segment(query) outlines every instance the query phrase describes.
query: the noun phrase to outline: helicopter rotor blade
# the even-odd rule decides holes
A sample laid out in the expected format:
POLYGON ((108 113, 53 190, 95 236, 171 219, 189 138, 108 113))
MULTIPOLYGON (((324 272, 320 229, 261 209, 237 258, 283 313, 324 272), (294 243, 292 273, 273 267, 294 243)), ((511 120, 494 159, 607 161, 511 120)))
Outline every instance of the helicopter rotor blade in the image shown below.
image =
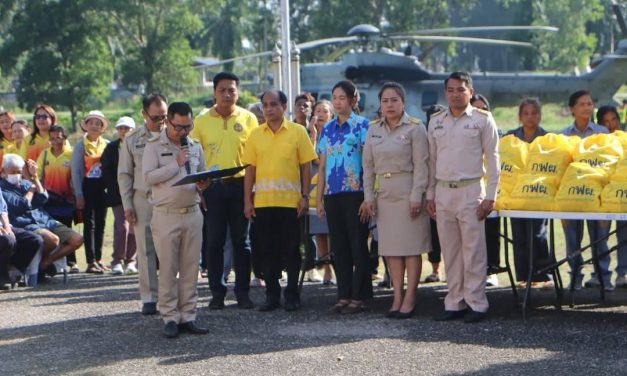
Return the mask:
POLYGON ((455 42, 470 43, 494 45, 512 46, 521 47, 534 48, 533 44, 527 42, 523 42, 507 40, 466 37, 433 36, 400 35, 398 36, 390 36, 389 39, 398 40, 407 40, 427 42, 455 42))
POLYGON ((353 42, 360 40, 357 36, 349 36, 347 37, 341 37, 327 38, 310 41, 302 43, 296 45, 300 50, 304 50, 318 47, 330 44, 337 44, 353 42))
POLYGON ((214 62, 204 63, 193 68, 201 69, 199 68, 204 68, 213 66, 217 66, 228 63, 260 57, 268 56, 272 55, 272 51, 271 50, 265 51, 257 53, 240 56, 227 59, 221 60, 214 62))
POLYGON ((493 31, 544 31, 557 32, 560 28, 549 26, 481 26, 479 27, 460 27, 442 28, 426 29, 407 32, 402 32, 388 33, 389 36, 399 36, 413 34, 427 35, 428 34, 455 33, 467 33, 493 31))

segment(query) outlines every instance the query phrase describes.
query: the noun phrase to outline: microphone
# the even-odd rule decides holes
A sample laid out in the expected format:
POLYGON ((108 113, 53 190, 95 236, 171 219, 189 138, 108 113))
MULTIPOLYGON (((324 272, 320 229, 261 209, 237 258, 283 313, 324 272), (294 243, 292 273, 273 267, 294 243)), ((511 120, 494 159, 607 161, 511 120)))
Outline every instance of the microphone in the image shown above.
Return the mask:
MULTIPOLYGON (((181 138, 181 147, 184 148, 188 148, 188 140, 186 136, 185 136, 181 138)), ((185 167, 187 174, 189 174, 191 173, 191 169, 189 160, 185 162, 185 167)))

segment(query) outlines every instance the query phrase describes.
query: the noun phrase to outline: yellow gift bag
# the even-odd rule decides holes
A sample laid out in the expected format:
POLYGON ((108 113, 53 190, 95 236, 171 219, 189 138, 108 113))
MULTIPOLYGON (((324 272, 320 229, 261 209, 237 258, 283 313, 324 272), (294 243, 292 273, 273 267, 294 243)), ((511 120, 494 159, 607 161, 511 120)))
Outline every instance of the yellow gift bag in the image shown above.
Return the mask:
POLYGON ((610 182, 604 187, 601 193, 601 211, 606 212, 623 213, 627 213, 627 180, 622 180, 624 181, 610 182))
POLYGON ((515 185, 509 197, 506 202, 510 209, 515 210, 522 210, 549 211, 553 210, 553 199, 558 188, 559 180, 553 176, 545 176, 528 174, 524 174, 519 176, 515 185))
POLYGON ((572 154, 574 147, 572 142, 565 135, 547 134, 546 135, 538 137, 532 142, 529 148, 529 152, 526 165, 525 173, 529 174, 555 177, 559 179, 564 173, 569 164, 572 162, 572 154))
POLYGON ((610 134, 595 134, 581 140, 578 146, 575 150, 573 157, 574 161, 579 162, 585 162, 593 166, 597 166, 607 168, 613 170, 616 164, 623 156, 623 147, 618 138, 610 134))
POLYGON ((608 177, 607 171, 603 168, 599 167, 595 167, 583 162, 572 162, 562 178, 559 189, 555 197, 554 203, 556 210, 568 212, 598 212, 600 209, 600 197, 603 186, 607 183, 608 177))
POLYGON ((616 130, 615 132, 610 135, 612 135, 618 139, 623 149, 623 158, 627 157, 627 132, 620 130, 616 130))
POLYGON ((516 181, 517 176, 521 174, 524 171, 527 159, 528 151, 528 144, 518 138, 514 135, 507 135, 500 139, 499 144, 500 170, 501 168, 499 185, 506 191, 511 191, 516 181))
POLYGON ((615 182, 623 181, 627 181, 627 158, 624 158, 618 162, 614 171, 610 178, 610 181, 615 182))

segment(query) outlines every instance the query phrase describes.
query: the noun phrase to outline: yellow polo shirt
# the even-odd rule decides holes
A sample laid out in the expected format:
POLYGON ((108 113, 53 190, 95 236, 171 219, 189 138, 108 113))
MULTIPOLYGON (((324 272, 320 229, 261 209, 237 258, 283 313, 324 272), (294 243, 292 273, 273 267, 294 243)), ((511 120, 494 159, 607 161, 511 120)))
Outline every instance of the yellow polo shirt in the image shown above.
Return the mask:
POLYGON ((71 171, 72 147, 64 147, 63 152, 58 156, 54 156, 49 147, 41 152, 37 161, 39 178, 43 180, 42 185, 48 190, 63 196, 68 200, 73 201, 73 192, 71 186, 71 171))
POLYGON ((278 207, 297 208, 302 193, 301 186, 300 165, 315 160, 317 156, 304 126, 285 120, 275 134, 265 122, 251 133, 246 144, 242 161, 247 164, 251 164, 256 167, 254 204, 255 208, 270 207, 278 207))
MULTIPOLYGON (((243 165, 242 158, 245 144, 252 131, 258 127, 258 123, 256 117, 250 112, 242 108, 236 106, 235 111, 229 116, 225 118, 218 114, 214 106, 206 112, 196 117, 194 124, 194 128, 191 133, 191 137, 199 141, 203 149, 205 155, 206 169, 210 171, 230 168, 243 165)), ((234 176, 240 177, 244 175, 243 171, 234 176)))

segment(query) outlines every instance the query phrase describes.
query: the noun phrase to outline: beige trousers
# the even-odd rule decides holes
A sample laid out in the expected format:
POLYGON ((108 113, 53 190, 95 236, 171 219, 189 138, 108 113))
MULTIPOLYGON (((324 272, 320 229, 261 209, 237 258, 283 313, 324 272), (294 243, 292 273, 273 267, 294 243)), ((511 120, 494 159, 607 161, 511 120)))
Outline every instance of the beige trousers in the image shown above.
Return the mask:
POLYGON ((154 211, 151 226, 157 253, 160 263, 158 308, 164 322, 172 321, 179 323, 194 321, 196 317, 197 286, 202 238, 203 217, 200 211, 183 214, 177 214, 154 211))
POLYGON ((469 307, 474 311, 487 312, 489 306, 485 291, 487 264, 487 257, 484 221, 479 221, 477 217, 477 208, 485 196, 485 190, 482 181, 465 187, 457 188, 449 188, 437 185, 435 195, 437 228, 445 267, 448 290, 445 300, 445 309, 451 311, 463 310, 469 307))
POLYGON ((134 228, 137 250, 137 259, 139 275, 139 282, 140 298, 143 303, 152 303, 157 302, 158 294, 157 265, 157 258, 151 230, 152 206, 148 201, 146 194, 140 191, 135 191, 133 201, 136 217, 136 221, 134 228))

